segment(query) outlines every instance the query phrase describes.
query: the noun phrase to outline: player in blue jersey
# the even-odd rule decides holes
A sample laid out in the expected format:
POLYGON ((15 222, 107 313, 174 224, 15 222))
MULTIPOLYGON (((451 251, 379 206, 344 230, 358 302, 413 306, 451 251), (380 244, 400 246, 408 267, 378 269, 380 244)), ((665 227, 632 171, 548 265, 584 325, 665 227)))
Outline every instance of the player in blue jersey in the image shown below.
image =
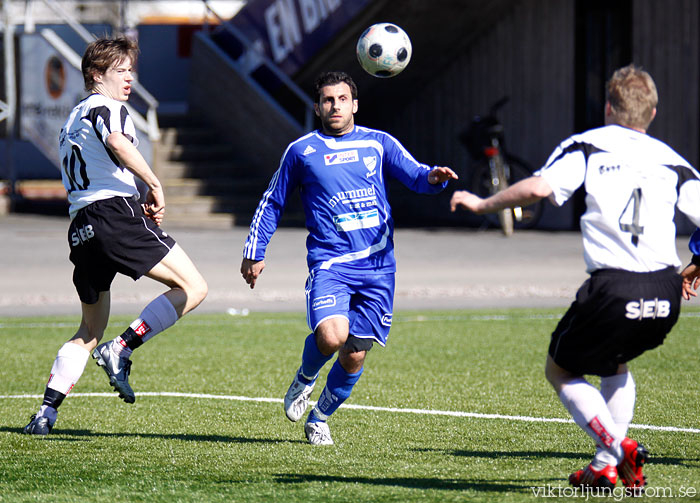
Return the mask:
POLYGON ((689 241, 689 248, 693 255, 690 262, 681 273, 683 280, 683 290, 682 295, 685 300, 689 300, 693 297, 697 296, 696 290, 700 287, 700 228, 698 228, 692 234, 689 241))
POLYGON ((390 177, 396 178, 413 191, 421 193, 438 193, 457 175, 447 167, 429 167, 416 161, 399 142, 387 133, 354 125, 354 115, 358 110, 357 88, 350 76, 342 72, 327 72, 316 80, 314 108, 322 127, 290 143, 282 157, 280 167, 274 175, 256 210, 245 245, 241 269, 242 277, 253 289, 265 266, 265 251, 291 193, 296 190, 300 192, 309 233, 307 243, 309 275, 306 283, 307 321, 312 332, 305 340, 301 364, 285 396, 284 405, 286 415, 292 421, 298 421, 306 410, 320 370, 338 351, 338 357, 328 374, 326 385, 305 423, 305 434, 310 443, 316 445, 334 444, 326 421, 348 397, 362 373, 366 354, 375 342, 384 347, 392 322, 395 264, 393 249, 393 225, 385 180, 390 177))

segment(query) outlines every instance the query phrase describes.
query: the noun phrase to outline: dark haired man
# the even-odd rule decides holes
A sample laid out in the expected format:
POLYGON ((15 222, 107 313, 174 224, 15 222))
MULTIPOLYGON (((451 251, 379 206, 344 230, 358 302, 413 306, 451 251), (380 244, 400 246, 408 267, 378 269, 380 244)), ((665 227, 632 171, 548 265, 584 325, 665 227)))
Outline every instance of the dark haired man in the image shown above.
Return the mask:
POLYGON ((256 210, 245 245, 241 273, 252 289, 265 266, 265 251, 290 194, 296 190, 300 191, 309 233, 307 241, 309 275, 306 286, 307 321, 312 332, 305 340, 301 364, 285 396, 285 412, 290 421, 298 421, 307 408, 319 371, 338 352, 338 357, 328 374, 326 385, 305 423, 305 434, 310 443, 316 445, 334 444, 326 420, 348 397, 362 373, 366 354, 375 342, 385 346, 392 321, 395 266, 393 251, 393 222, 387 197, 386 180, 390 177, 396 178, 409 188, 419 193, 437 193, 458 176, 448 167, 430 167, 419 163, 388 133, 354 125, 354 115, 358 110, 357 88, 350 76, 342 72, 327 72, 316 80, 315 111, 321 122, 321 127, 291 143, 283 154, 279 169, 274 175, 256 210))

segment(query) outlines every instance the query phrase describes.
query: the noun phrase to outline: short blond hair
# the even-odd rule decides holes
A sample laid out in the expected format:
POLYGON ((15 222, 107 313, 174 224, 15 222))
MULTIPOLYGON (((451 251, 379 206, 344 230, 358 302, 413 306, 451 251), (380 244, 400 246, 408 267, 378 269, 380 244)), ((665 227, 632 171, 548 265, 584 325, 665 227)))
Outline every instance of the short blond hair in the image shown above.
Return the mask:
POLYGON ((653 80, 649 74, 633 64, 615 70, 607 85, 607 100, 610 106, 612 118, 618 125, 646 130, 654 117, 654 111, 658 103, 657 89, 653 80))

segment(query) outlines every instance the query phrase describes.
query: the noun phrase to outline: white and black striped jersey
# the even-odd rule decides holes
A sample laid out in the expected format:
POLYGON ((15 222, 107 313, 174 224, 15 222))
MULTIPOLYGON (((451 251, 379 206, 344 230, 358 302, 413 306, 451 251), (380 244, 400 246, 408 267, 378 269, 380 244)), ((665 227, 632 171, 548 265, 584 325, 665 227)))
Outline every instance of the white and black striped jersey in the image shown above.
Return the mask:
POLYGON ((138 145, 133 122, 123 103, 96 93, 89 96, 83 100, 72 110, 59 135, 59 149, 62 166, 62 181, 68 193, 71 220, 79 210, 95 201, 117 196, 139 195, 133 174, 122 166, 106 144, 107 137, 113 132, 120 131, 136 146, 138 145))
POLYGON ((676 229, 674 222, 675 206, 696 225, 700 225, 700 175, 685 160, 666 144, 645 134, 617 125, 609 125, 572 136, 560 144, 552 154, 544 167, 536 173, 544 177, 554 192, 550 197, 553 203, 558 206, 566 202, 582 184, 585 190, 586 211, 581 218, 585 260, 588 272, 606 268, 611 268, 639 272, 655 271, 671 266, 677 267, 681 265, 675 246, 676 229))

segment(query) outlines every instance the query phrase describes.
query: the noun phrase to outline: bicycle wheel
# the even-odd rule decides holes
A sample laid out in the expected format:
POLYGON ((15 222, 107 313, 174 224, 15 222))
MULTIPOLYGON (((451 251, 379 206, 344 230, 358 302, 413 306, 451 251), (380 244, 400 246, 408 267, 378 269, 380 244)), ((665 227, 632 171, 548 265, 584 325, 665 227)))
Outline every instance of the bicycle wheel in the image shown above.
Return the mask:
MULTIPOLYGON (((496 167, 496 173, 492 177, 491 168, 488 161, 480 161, 474 169, 471 182, 471 192, 483 198, 486 198, 501 190, 505 189, 508 185, 508 168, 501 162, 496 167)), ((499 226, 507 237, 512 234, 514 226, 513 210, 509 209, 505 209, 496 213, 483 215, 485 222, 491 226, 499 226)))
MULTIPOLYGON (((509 184, 509 167, 501 156, 494 157, 496 175, 498 181, 495 187, 495 192, 502 191, 508 188, 509 184)), ((514 211, 509 208, 505 208, 497 213, 500 226, 504 235, 508 236, 512 235, 514 228, 514 211)))
MULTIPOLYGON (((514 210, 514 229, 530 229, 535 227, 542 215, 544 208, 544 200, 540 200, 535 203, 514 210)), ((509 168, 509 184, 511 185, 521 180, 532 176, 531 171, 522 161, 514 157, 508 156, 506 157, 509 168)))

